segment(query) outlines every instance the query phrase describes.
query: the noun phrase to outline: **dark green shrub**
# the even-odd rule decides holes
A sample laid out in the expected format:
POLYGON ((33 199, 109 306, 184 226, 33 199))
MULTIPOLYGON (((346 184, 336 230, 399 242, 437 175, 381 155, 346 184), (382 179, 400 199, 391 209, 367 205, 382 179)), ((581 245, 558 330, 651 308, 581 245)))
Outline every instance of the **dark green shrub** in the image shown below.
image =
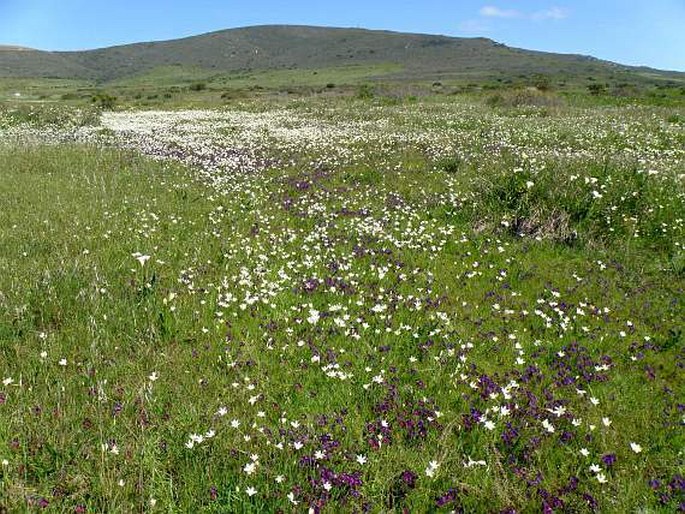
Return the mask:
POLYGON ((548 107, 560 107, 564 105, 564 100, 560 97, 552 93, 540 91, 532 88, 520 89, 498 92, 486 98, 485 103, 492 107, 520 108, 521 107, 534 107, 539 108, 548 107))
POLYGON ((540 91, 549 91, 552 85, 550 77, 546 75, 542 74, 537 74, 533 76, 532 85, 540 91))
POLYGON ((596 96, 598 96, 606 92, 606 86, 603 84, 594 83, 589 85, 588 84, 587 88, 591 95, 596 96))
POLYGON ((450 157, 444 159, 438 163, 438 168, 449 174, 455 174, 459 172, 463 164, 462 160, 457 157, 450 157))
POLYGON ((102 110, 113 110, 116 104, 117 99, 118 98, 105 92, 99 92, 92 96, 91 101, 96 107, 102 110))
POLYGON ((363 84, 357 89, 356 98, 364 100, 372 99, 375 95, 373 88, 367 84, 363 84))

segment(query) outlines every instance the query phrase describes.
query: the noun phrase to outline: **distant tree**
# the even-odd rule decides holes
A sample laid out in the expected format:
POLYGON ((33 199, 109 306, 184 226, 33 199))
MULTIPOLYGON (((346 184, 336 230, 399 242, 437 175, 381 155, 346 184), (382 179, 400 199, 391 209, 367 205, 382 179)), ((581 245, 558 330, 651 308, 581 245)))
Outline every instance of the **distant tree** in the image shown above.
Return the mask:
POLYGON ((374 97, 374 92, 371 86, 367 84, 363 84, 358 88, 357 92, 356 97, 360 99, 366 99, 364 100, 370 99, 374 97))
POLYGON ((533 77, 532 84, 535 88, 541 91, 550 91, 552 83, 550 77, 544 74, 535 74, 533 77))
POLYGON ((105 92, 99 92, 92 96, 91 101, 95 106, 102 110, 113 110, 117 101, 117 97, 111 95, 105 92))
POLYGON ((596 96, 598 96, 606 91, 606 86, 602 84, 596 83, 595 83, 588 85, 587 88, 591 95, 596 96))

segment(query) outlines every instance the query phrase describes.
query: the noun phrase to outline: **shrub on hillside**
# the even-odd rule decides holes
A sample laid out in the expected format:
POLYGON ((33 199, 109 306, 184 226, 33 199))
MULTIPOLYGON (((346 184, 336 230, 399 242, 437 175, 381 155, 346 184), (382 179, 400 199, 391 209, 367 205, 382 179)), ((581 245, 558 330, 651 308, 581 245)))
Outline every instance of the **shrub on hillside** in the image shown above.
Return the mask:
POLYGON ((116 104, 117 99, 118 98, 105 92, 99 92, 92 96, 91 101, 94 106, 102 110, 113 110, 116 104))
POLYGON ((498 92, 486 98, 486 104, 492 107, 514 108, 527 107, 537 107, 541 108, 558 107, 565 105, 563 99, 551 93, 532 88, 522 89, 498 92))

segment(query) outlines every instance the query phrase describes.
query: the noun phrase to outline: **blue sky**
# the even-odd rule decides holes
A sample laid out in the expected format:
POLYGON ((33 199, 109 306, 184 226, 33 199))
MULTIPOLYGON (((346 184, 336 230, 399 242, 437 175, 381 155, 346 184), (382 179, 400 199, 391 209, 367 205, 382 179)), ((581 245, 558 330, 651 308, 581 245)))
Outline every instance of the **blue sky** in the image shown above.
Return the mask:
POLYGON ((135 42, 177 38, 225 28, 264 24, 299 24, 369 28, 463 36, 485 36, 511 46, 548 51, 585 54, 622 63, 685 71, 685 0, 563 0, 485 1, 463 0, 398 0, 296 1, 282 2, 271 0, 244 2, 209 0, 180 1, 173 0, 0 0, 0 44, 12 44, 48 50, 65 50, 91 48, 135 42))

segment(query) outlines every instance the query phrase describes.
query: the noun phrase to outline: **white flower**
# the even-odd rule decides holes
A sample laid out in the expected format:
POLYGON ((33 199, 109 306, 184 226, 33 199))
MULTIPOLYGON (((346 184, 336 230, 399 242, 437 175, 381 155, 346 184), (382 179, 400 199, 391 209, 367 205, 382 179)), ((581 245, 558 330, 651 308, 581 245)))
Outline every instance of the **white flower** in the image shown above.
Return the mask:
POLYGON ((558 417, 560 417, 564 415, 567 409, 563 406, 558 406, 553 409, 547 409, 548 411, 552 413, 558 417))
POLYGON ((132 258, 133 257, 137 259, 141 266, 144 266, 146 262, 150 259, 150 255, 144 255, 138 252, 136 252, 132 254, 132 258))
POLYGON ((607 481, 607 480, 606 476, 602 473, 598 473, 596 476, 597 481, 602 484, 606 483, 607 481))
POLYGON ((434 477, 439 465, 436 461, 430 461, 427 468, 425 470, 425 474, 429 477, 434 477))
POLYGON ((287 497, 289 500, 293 505, 297 505, 299 503, 296 499, 295 501, 295 496, 293 492, 291 492, 287 494, 287 497))
POLYGON ((245 492, 250 497, 251 497, 256 494, 257 494, 257 490, 253 487, 248 487, 245 492))
POLYGON ((635 453, 639 453, 642 452, 642 446, 634 442, 630 442, 630 446, 631 450, 635 453))
POLYGON ((599 473, 601 472, 601 468, 598 464, 594 463, 589 467, 589 470, 594 473, 599 473))
POLYGON ((309 314, 310 314, 307 320, 310 324, 314 325, 318 322, 320 318, 320 312, 314 309, 310 309, 309 314))
POLYGON ((67 359, 65 358, 63 358, 57 363, 61 366, 66 366, 67 364, 67 359))
POLYGON ((275 478, 275 482, 280 484, 281 483, 285 480, 285 477, 283 475, 279 475, 275 478))
POLYGON ((148 378, 149 378, 149 380, 153 382, 157 380, 159 378, 157 372, 155 371, 151 373, 148 378))
POLYGON ((359 454, 356 456, 356 460, 360 465, 364 465, 367 461, 367 457, 363 455, 359 454))
POLYGON ((3 467, 5 467, 9 466, 9 461, 7 459, 3 459, 1 463, 3 467))
POLYGON ((464 465, 466 468, 470 468, 474 466, 485 466, 487 465, 486 461, 482 460, 473 460, 469 455, 469 459, 468 462, 464 462, 464 465))
POLYGON ((256 468, 256 463, 254 462, 249 462, 244 466, 243 470, 247 475, 251 475, 255 472, 256 468))
POLYGON ((323 483, 323 487, 326 491, 330 491, 332 488, 332 486, 330 482, 327 481, 323 483))
POLYGON ((581 454, 585 457, 589 456, 590 452, 585 448, 581 448, 580 451, 581 454))
POLYGON ((607 427, 611 425, 612 423, 611 419, 607 417, 603 417, 602 420, 603 425, 607 427))

